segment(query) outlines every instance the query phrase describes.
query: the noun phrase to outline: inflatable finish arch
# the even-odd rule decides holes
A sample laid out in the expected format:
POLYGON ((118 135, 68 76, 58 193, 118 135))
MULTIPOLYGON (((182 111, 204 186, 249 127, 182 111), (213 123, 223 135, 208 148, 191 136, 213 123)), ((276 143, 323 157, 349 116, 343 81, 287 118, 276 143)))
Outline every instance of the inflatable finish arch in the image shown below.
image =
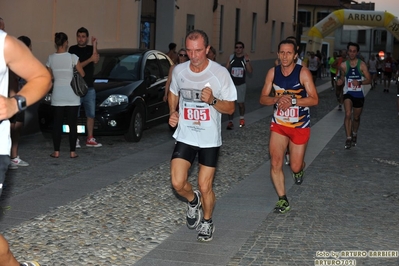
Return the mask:
POLYGON ((336 29, 344 25, 358 25, 374 27, 385 27, 388 31, 392 33, 395 38, 399 40, 399 19, 390 13, 386 12, 370 11, 346 9, 341 9, 333 12, 326 17, 309 30, 309 34, 308 32, 309 37, 308 44, 306 50, 311 51, 321 50, 322 42, 323 38, 331 33, 336 29))

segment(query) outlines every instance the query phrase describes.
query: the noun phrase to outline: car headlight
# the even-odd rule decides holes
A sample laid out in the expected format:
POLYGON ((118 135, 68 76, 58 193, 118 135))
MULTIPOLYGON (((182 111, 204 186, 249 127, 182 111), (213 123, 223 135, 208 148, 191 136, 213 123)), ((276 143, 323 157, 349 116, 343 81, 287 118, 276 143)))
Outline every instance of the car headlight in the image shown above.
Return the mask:
POLYGON ((100 107, 108 107, 120 105, 126 103, 127 105, 128 101, 128 97, 126 95, 114 94, 115 95, 111 95, 105 100, 100 104, 100 107))

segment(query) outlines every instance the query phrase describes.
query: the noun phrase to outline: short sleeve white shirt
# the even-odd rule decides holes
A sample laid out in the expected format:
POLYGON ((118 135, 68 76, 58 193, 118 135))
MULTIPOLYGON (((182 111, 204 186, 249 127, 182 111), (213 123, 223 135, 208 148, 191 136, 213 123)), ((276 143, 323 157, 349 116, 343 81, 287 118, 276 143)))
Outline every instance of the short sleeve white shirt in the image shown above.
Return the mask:
POLYGON ((73 71, 73 65, 76 65, 79 59, 76 55, 66 52, 64 53, 55 53, 49 56, 46 65, 47 67, 51 68, 54 78, 54 82, 51 100, 51 105, 56 106, 77 106, 81 104, 80 97, 75 94, 72 89, 70 83, 72 79, 73 71))
POLYGON ((221 128, 221 120, 222 114, 209 104, 201 101, 201 92, 203 88, 208 87, 212 89, 214 97, 221 100, 234 101, 237 99, 237 92, 234 84, 227 69, 209 59, 209 64, 202 72, 198 73, 191 71, 190 67, 190 61, 175 66, 172 75, 172 81, 170 87, 170 92, 179 96, 179 121, 178 126, 173 136, 178 141, 190 145, 202 148, 218 147, 222 145, 221 128))

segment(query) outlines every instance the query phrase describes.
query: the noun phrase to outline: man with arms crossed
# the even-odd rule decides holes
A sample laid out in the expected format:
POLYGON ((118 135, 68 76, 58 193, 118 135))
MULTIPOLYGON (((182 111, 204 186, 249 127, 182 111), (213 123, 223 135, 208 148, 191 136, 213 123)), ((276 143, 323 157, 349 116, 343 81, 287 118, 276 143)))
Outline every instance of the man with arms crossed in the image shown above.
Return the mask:
MULTIPOLYGON (((10 131, 10 123, 8 119, 17 113, 23 111, 29 106, 41 99, 50 90, 51 84, 51 78, 50 74, 47 70, 32 54, 26 45, 14 38, 6 34, 4 31, 0 30, 0 123, 0 196, 2 191, 6 173, 10 162, 10 150, 11 146, 10 131), (22 78, 27 82, 21 90, 17 94, 8 99, 8 67, 17 75, 22 78)), ((1 234, 0 236, 0 266, 39 266, 37 262, 31 261, 20 264, 14 257, 10 250, 7 242, 1 234)))
MULTIPOLYGON (((96 98, 96 93, 94 89, 93 84, 94 64, 99 61, 99 56, 97 52, 97 41, 96 37, 92 36, 91 40, 93 45, 88 45, 89 37, 89 33, 87 29, 82 27, 77 30, 76 36, 77 38, 77 45, 74 45, 69 48, 69 52, 78 56, 85 73, 84 79, 88 85, 89 89, 86 95, 81 98, 81 102, 82 102, 85 109, 87 119, 86 123, 87 133, 86 147, 100 147, 103 145, 97 142, 93 135, 94 127, 95 108, 96 98)), ((76 147, 80 149, 79 139, 78 139, 76 147)))
POLYGON ((272 117, 269 147, 271 167, 271 178, 279 198, 275 208, 275 213, 285 213, 291 209, 286 195, 285 186, 285 179, 283 171, 283 166, 284 156, 288 146, 290 157, 290 165, 296 185, 300 185, 303 181, 304 169, 305 165, 304 158, 306 148, 310 135, 310 118, 309 107, 318 104, 318 96, 311 72, 307 68, 295 63, 296 57, 298 56, 296 44, 290 40, 283 40, 278 47, 278 57, 281 64, 269 70, 266 76, 265 83, 260 96, 260 103, 263 105, 274 105, 274 113, 272 117), (273 88, 275 91, 275 96, 269 96, 273 88))
POLYGON ((237 97, 235 86, 227 70, 223 67, 207 58, 210 47, 206 33, 200 30, 192 30, 186 37, 186 51, 190 59, 189 61, 176 65, 173 71, 168 100, 170 112, 169 125, 177 128, 173 136, 177 140, 171 159, 171 180, 173 187, 177 193, 188 201, 187 217, 187 226, 191 229, 198 229, 198 241, 211 241, 213 237, 214 227, 212 220, 212 215, 215 202, 215 195, 212 188, 219 150, 222 144, 221 131, 221 114, 233 114, 235 107, 235 101, 237 97), (188 172, 197 154, 199 163, 198 184, 199 190, 193 191, 192 185, 188 181, 188 172), (179 112, 175 110, 179 102, 179 112))
POLYGON ((344 105, 345 113, 344 124, 346 135, 345 149, 350 149, 351 145, 356 146, 357 142, 357 134, 360 123, 360 117, 363 107, 365 98, 363 85, 371 84, 371 78, 366 63, 356 57, 359 51, 359 45, 356 43, 349 42, 347 46, 347 50, 349 58, 350 59, 340 65, 340 77, 337 81, 338 86, 344 85, 343 92, 344 105))

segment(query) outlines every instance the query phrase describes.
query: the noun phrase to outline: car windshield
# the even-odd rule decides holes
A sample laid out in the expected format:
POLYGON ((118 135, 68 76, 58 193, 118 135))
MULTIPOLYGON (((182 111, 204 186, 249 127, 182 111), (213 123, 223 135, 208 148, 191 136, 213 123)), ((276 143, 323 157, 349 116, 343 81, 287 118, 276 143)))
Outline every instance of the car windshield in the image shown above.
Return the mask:
POLYGON ((141 54, 125 54, 121 55, 115 54, 100 54, 100 58, 99 62, 95 66, 94 75, 94 79, 102 79, 123 80, 127 80, 136 81, 140 79, 139 71, 141 58, 141 54))

